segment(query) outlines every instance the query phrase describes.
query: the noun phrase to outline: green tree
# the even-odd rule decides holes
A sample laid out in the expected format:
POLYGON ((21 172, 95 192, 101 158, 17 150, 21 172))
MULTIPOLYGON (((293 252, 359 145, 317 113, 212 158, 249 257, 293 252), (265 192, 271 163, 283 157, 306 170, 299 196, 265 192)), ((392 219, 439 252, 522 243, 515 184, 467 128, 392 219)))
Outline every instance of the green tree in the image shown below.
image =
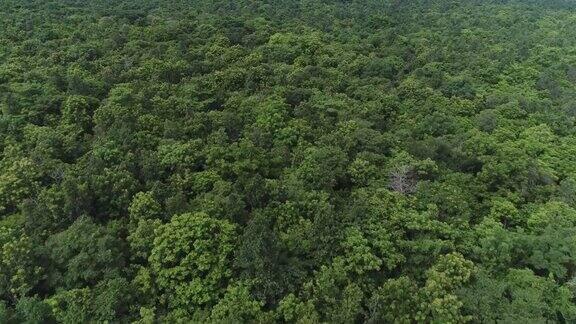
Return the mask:
POLYGON ((227 280, 231 277, 230 259, 234 246, 234 238, 235 226, 226 221, 212 218, 204 213, 188 213, 174 216, 171 221, 158 229, 149 260, 158 286, 162 294, 161 300, 171 308, 193 309, 213 302, 219 298, 225 289, 227 280))
POLYGON ((17 303, 20 299, 30 295, 35 287, 43 277, 43 269, 39 266, 33 241, 24 233, 20 229, 10 226, 2 225, 0 228, 0 250, 2 256, 0 260, 0 295, 3 299, 12 303, 17 303))
POLYGON ((123 245, 118 238, 118 232, 113 228, 104 227, 95 223, 91 218, 85 216, 79 218, 67 229, 48 238, 45 245, 45 252, 50 261, 47 281, 53 288, 76 289, 82 289, 87 286, 92 286, 104 279, 121 277, 125 263, 123 252, 123 245))

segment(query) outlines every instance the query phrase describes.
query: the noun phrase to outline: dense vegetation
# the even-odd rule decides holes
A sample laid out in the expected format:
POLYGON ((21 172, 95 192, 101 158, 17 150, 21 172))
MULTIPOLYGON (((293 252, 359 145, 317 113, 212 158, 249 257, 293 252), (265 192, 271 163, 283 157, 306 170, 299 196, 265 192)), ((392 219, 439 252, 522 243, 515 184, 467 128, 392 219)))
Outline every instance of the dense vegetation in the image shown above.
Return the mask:
POLYGON ((453 323, 474 322, 533 323, 576 322, 576 3, 569 1, 484 1, 188 0, 2 0, 0 8, 0 323, 138 322, 281 323, 453 323))

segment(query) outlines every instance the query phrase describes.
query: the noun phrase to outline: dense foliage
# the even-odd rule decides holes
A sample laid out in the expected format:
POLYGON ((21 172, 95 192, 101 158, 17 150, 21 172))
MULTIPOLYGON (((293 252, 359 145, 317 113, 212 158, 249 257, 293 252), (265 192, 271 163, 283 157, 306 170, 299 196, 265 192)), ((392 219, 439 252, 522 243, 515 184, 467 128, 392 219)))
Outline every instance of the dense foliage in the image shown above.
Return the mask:
POLYGON ((576 3, 566 0, 517 1, 247 0, 93 0, 2 0, 0 12, 0 323, 138 322, 281 323, 453 323, 474 322, 533 323, 576 322, 576 3))

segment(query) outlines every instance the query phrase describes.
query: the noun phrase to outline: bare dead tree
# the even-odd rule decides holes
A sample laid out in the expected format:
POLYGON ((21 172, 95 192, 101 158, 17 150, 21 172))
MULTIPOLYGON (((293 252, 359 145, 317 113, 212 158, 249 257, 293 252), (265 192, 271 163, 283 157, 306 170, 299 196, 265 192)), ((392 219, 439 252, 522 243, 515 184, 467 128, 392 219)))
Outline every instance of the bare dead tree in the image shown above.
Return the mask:
POLYGON ((64 169, 61 168, 57 168, 51 171, 50 171, 49 175, 50 177, 58 182, 61 182, 65 175, 65 173, 64 169))
POLYGON ((390 178, 390 188, 395 191, 405 195, 415 192, 417 184, 417 176, 414 168, 410 166, 405 165, 392 170, 389 176, 390 178))

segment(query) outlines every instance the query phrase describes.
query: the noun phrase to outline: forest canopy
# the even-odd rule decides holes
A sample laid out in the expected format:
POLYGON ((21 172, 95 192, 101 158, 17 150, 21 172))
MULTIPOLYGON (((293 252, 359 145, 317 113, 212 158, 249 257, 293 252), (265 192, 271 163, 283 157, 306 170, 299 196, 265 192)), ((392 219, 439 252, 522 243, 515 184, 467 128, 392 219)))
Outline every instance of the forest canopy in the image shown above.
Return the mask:
POLYGON ((575 323, 576 316, 576 3, 568 0, 467 0, 463 1, 303 0, 0 0, 0 323, 575 323))

